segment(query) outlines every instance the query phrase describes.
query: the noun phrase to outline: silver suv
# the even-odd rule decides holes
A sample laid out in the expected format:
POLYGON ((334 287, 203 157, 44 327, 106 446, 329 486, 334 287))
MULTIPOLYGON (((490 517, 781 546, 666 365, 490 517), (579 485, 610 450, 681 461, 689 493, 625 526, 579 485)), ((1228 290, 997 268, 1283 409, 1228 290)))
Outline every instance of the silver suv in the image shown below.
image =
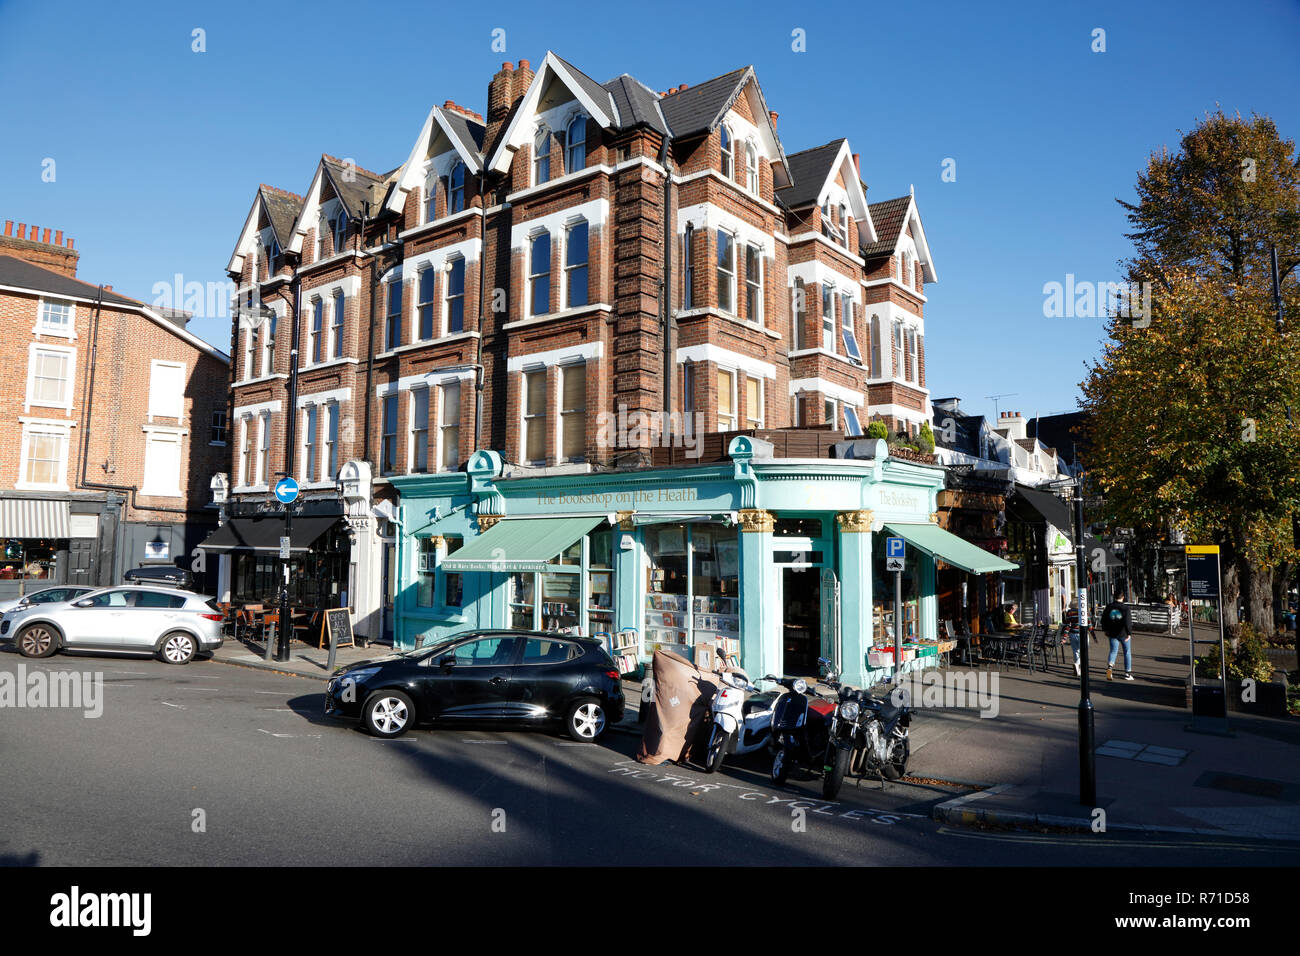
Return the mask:
POLYGON ((165 587, 121 586, 96 590, 67 601, 10 610, 0 620, 0 640, 14 640, 20 653, 29 658, 42 658, 61 650, 142 653, 154 655, 171 664, 187 664, 199 651, 211 651, 223 645, 222 614, 212 597, 165 587))

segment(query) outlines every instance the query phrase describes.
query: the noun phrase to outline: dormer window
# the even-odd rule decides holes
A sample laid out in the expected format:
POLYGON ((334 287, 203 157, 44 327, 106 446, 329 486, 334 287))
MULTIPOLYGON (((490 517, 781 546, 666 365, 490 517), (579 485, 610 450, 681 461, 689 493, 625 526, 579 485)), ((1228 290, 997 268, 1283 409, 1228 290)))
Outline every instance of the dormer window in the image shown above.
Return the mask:
POLYGON ((580 115, 572 120, 566 129, 566 172, 573 172, 583 169, 586 163, 586 137, 587 121, 586 117, 580 115))
POLYGON ((544 127, 539 132, 535 141, 534 170, 534 185, 540 185, 550 181, 550 148, 551 134, 549 130, 544 127))
POLYGON ((465 164, 458 161, 453 168, 449 177, 448 200, 448 214, 458 213, 465 209, 465 164))
POLYGON ((348 225, 348 219, 347 214, 340 210, 333 224, 334 234, 334 251, 336 254, 343 251, 346 244, 348 225))
POLYGON ((734 180, 734 156, 733 139, 730 131, 724 124, 720 129, 721 167, 722 176, 734 180))
POLYGON ((425 223, 433 222, 436 218, 436 209, 438 178, 436 172, 431 169, 426 179, 425 188, 425 223))
POLYGON ((279 271, 282 255, 280 247, 277 240, 272 236, 270 242, 266 245, 265 250, 268 268, 268 278, 272 278, 279 271))
POLYGON ((324 255, 324 238, 329 225, 324 214, 318 218, 318 223, 315 240, 315 260, 319 261, 324 255))

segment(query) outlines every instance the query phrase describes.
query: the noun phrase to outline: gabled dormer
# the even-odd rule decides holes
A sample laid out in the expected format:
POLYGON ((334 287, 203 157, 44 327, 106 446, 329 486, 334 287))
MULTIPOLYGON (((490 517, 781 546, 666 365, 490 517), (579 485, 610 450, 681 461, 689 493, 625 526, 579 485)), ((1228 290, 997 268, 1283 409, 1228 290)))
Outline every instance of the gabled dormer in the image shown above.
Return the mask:
POLYGON ((913 192, 908 195, 872 204, 870 208, 878 229, 877 241, 863 245, 861 253, 868 262, 868 271, 879 269, 882 262, 889 258, 888 276, 914 292, 921 293, 924 285, 938 280, 913 192), (917 277, 918 266, 922 276, 917 277))
POLYGON ((506 173, 520 152, 528 157, 527 177, 515 174, 515 188, 535 187, 581 171, 599 144, 600 133, 622 128, 623 122, 613 93, 552 52, 548 52, 532 78, 486 163, 489 172, 506 173))
POLYGON ((839 139, 818 147, 792 154, 789 159, 793 185, 777 191, 777 199, 792 215, 791 238, 796 239, 805 232, 813 231, 851 255, 858 255, 860 247, 878 242, 877 230, 865 195, 855 158, 846 139, 839 139))
POLYGON ((288 249, 293 232, 293 225, 303 204, 303 197, 261 183, 258 189, 227 267, 227 272, 241 277, 241 281, 255 284, 267 281, 275 276, 284 265, 284 253, 288 249))
POLYGON ((474 179, 482 174, 485 125, 482 116, 465 109, 448 100, 440 107, 436 106, 431 109, 407 159, 400 169, 385 207, 388 212, 400 215, 413 197, 418 211, 410 225, 423 225, 448 216, 456 215, 471 207, 476 190, 474 179))
POLYGON ((316 262, 340 253, 349 248, 358 248, 361 223, 368 213, 372 219, 379 213, 392 175, 381 175, 361 168, 349 161, 323 154, 294 225, 289 251, 302 256, 304 262, 316 262), (307 240, 310 235, 312 241, 308 247, 307 240))

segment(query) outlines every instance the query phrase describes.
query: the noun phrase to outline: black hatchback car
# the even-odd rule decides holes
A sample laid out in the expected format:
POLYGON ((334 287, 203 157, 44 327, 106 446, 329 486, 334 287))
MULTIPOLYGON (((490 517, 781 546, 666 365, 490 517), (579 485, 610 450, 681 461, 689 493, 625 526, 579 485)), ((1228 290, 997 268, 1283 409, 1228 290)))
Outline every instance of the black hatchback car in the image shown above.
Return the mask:
POLYGON ((359 719, 371 734, 385 738, 398 737, 415 724, 448 721, 488 721, 531 725, 560 723, 573 739, 585 742, 597 740, 609 724, 622 720, 625 704, 620 674, 599 640, 547 632, 507 630, 481 630, 462 633, 433 645, 343 667, 328 682, 325 694, 325 714, 359 719))

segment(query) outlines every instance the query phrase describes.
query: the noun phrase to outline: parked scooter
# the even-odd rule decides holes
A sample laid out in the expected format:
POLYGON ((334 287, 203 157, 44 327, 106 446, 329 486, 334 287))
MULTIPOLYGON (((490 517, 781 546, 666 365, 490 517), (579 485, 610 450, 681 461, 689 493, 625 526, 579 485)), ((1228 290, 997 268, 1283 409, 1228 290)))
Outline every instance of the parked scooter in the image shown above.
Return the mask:
POLYGON ((787 690, 777 700, 773 711, 771 735, 769 745, 773 758, 770 774, 771 780, 778 785, 784 784, 793 765, 798 765, 817 775, 824 774, 828 755, 829 722, 835 708, 835 702, 822 697, 801 678, 783 678, 769 675, 763 679, 779 684, 787 690))
POLYGON ((735 669, 717 675, 721 684, 713 698, 710 713, 701 731, 703 762, 705 772, 714 773, 720 768, 727 754, 743 754, 757 750, 766 745, 770 735, 773 707, 777 698, 775 693, 763 693, 751 683, 743 670, 735 669))

